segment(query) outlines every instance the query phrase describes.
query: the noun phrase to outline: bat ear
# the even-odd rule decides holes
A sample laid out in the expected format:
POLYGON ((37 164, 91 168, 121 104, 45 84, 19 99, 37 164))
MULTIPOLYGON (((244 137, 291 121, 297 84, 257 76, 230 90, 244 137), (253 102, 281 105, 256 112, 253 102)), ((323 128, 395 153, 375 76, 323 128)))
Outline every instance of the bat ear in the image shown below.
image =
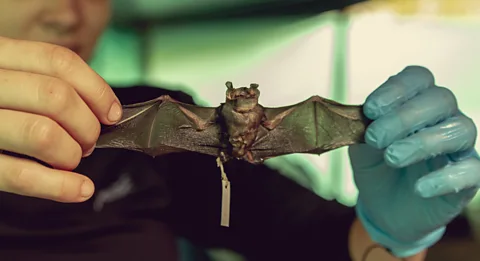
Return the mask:
POLYGON ((259 86, 259 84, 255 83, 251 83, 250 86, 250 88, 255 89, 257 89, 259 86))
POLYGON ((233 89, 233 85, 231 81, 227 81, 225 84, 228 90, 229 89, 233 89))

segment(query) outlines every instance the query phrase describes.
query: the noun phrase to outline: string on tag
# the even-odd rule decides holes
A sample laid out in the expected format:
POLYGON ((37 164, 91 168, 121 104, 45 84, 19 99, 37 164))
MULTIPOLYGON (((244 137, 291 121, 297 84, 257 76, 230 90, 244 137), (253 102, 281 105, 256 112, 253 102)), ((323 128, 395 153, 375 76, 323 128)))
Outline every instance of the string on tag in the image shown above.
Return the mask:
POLYGON ((230 202, 231 186, 226 174, 224 170, 224 167, 222 162, 221 157, 218 157, 216 161, 217 161, 217 165, 220 169, 221 173, 222 187, 222 192, 221 213, 221 220, 220 225, 225 227, 229 227, 230 213, 230 202))

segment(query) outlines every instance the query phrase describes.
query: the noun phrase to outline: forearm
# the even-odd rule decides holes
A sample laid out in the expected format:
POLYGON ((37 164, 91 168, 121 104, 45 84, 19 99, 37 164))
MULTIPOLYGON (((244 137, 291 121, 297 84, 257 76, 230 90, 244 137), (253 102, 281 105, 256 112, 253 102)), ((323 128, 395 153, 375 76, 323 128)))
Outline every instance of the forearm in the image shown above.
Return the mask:
POLYGON ((383 248, 379 247, 371 248, 377 245, 369 236, 360 221, 357 218, 353 223, 350 230, 349 239, 349 248, 351 259, 354 261, 424 261, 426 257, 427 252, 426 250, 419 253, 417 255, 402 259, 393 256, 383 248), (368 255, 365 257, 366 253, 368 255))

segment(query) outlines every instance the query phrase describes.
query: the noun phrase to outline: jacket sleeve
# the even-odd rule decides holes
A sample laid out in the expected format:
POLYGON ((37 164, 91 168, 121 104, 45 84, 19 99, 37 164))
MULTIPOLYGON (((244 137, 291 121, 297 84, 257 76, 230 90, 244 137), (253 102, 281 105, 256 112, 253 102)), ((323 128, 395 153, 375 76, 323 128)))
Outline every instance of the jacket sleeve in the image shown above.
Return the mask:
POLYGON ((176 173, 168 178, 172 197, 170 206, 167 213, 168 222, 173 225, 177 233, 200 247, 215 248, 226 248, 236 251, 250 260, 350 260, 348 248, 348 234, 355 215, 353 210, 334 201, 325 200, 266 166, 256 166, 241 162, 227 163, 226 169, 231 185, 231 209, 230 228, 220 227, 221 182, 220 175, 213 158, 199 155, 182 155, 170 155, 168 159, 163 157, 176 171, 164 169, 163 173, 176 173))

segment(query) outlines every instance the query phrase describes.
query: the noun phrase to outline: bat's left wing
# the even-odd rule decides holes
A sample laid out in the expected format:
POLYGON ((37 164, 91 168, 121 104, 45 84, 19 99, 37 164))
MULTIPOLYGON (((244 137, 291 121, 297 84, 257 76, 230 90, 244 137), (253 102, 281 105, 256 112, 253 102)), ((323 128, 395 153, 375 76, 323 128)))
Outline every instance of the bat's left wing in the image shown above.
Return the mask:
POLYGON ((179 102, 166 95, 150 101, 124 106, 122 119, 116 124, 112 126, 104 126, 97 142, 96 148, 115 148, 139 151, 154 157, 165 154, 179 152, 191 151, 214 156, 218 156, 220 152, 225 146, 221 139, 221 127, 216 123, 217 115, 217 108, 203 107, 179 102))
POLYGON ((320 154, 334 149, 353 144, 364 142, 365 130, 371 121, 364 116, 361 105, 344 105, 328 99, 317 96, 313 97, 294 105, 276 108, 265 108, 266 120, 260 128, 257 138, 251 149, 252 155, 255 160, 262 159, 264 160, 272 157, 294 153, 299 153, 320 154))

